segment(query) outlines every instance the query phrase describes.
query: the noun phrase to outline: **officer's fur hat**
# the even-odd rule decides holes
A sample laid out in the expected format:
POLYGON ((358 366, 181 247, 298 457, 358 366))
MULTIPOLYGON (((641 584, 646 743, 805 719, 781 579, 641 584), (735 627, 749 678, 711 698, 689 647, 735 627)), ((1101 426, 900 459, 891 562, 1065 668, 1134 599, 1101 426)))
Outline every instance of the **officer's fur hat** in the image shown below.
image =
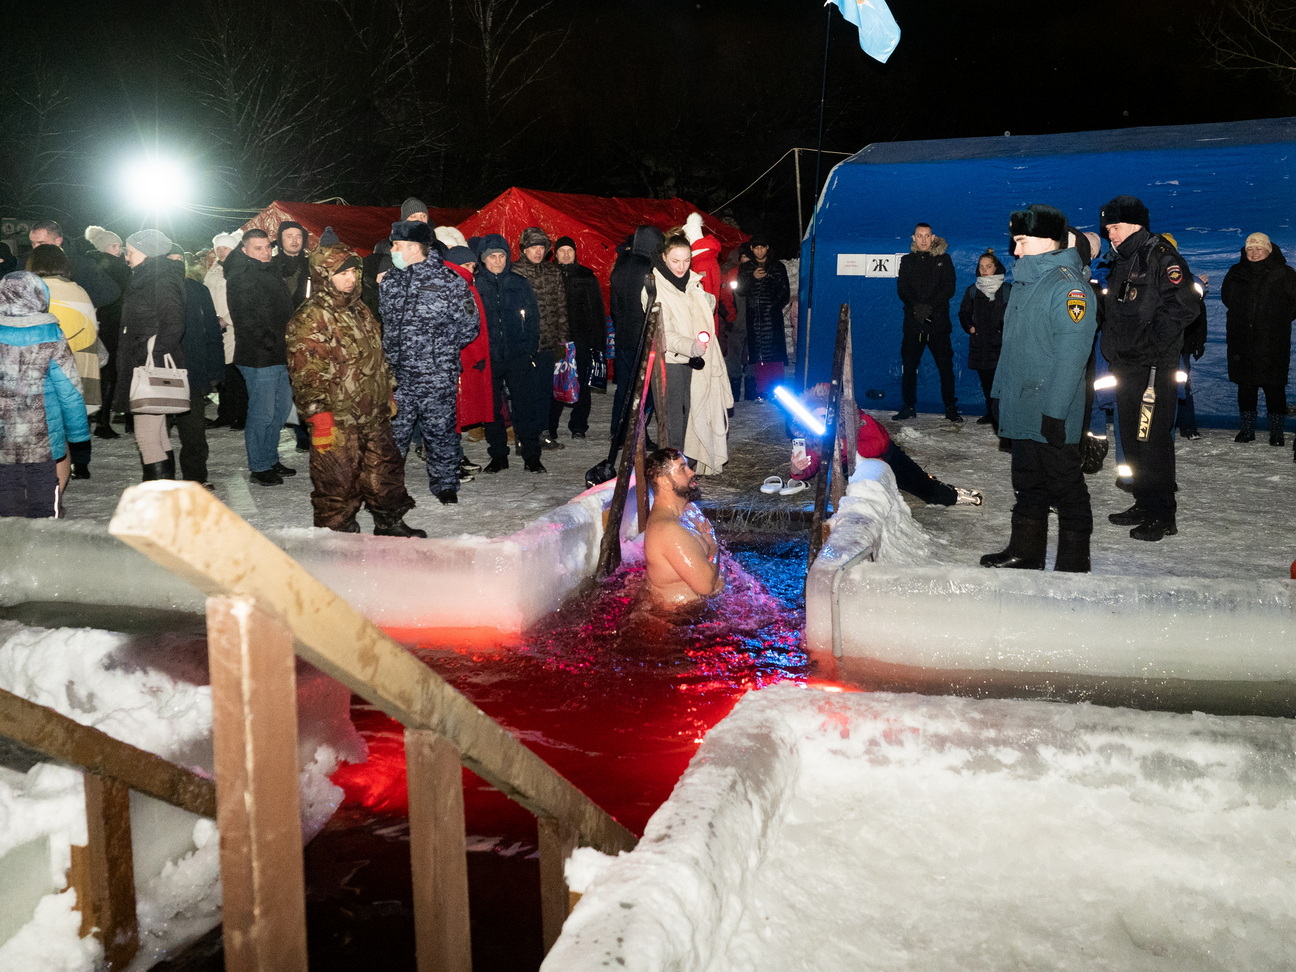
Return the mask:
POLYGON ((1150 219, 1149 211, 1144 203, 1136 197, 1128 195, 1118 195, 1101 208, 1100 225, 1103 236, 1107 236, 1107 226, 1117 223, 1126 223, 1148 228, 1150 219))
POLYGON ((1059 209, 1043 204, 1032 204, 1024 210, 1013 212, 1010 216, 1010 235, 1015 237, 1020 235, 1048 239, 1064 245, 1067 239, 1067 218, 1059 209))
POLYGON ((423 244, 430 247, 432 240, 432 229, 427 223, 414 220, 403 220, 392 223, 391 232, 389 238, 391 242, 410 241, 423 244))

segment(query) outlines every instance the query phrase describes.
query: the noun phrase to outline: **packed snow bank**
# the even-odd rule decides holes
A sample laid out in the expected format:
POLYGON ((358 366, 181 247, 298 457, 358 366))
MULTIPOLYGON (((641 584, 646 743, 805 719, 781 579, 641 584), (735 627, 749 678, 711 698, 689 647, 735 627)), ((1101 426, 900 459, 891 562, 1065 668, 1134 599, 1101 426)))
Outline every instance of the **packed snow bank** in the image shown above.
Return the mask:
POLYGON ((1296 728, 1290 720, 1159 713, 1040 702, 825 692, 780 685, 749 694, 710 732, 671 797, 652 818, 637 849, 614 859, 579 850, 567 867, 568 881, 582 896, 542 969, 567 972, 598 969, 775 972, 798 969, 943 970, 1018 968, 1144 970, 1290 969, 1296 952, 1296 858, 1296 728))
MULTIPOLYGON (((204 645, 201 640, 172 635, 144 639, 93 629, 40 629, 0 620, 0 687, 204 775, 212 775, 211 698, 204 645)), ((25 771, 0 767, 0 920, 0 970, 93 969, 98 953, 94 942, 77 940, 79 920, 66 920, 73 893, 64 891, 71 844, 86 844, 82 779, 79 771, 40 762, 25 771)), ((174 947, 213 927, 220 920, 219 844, 214 823, 138 793, 131 794, 131 816, 141 947, 132 969, 147 969, 174 947)), ((341 761, 362 762, 367 756, 365 744, 350 721, 350 691, 301 661, 297 667, 299 750, 303 839, 315 836, 340 804, 344 793, 328 779, 341 761)))
POLYGON ((1296 640, 1296 582, 1269 579, 1235 580, 1156 576, 1124 577, 931 565, 930 546, 895 489, 894 479, 861 463, 838 512, 830 521, 831 536, 807 577, 807 646, 829 672, 870 688, 990 693, 1023 690, 1058 697, 1176 708, 1200 708, 1223 713, 1296 714, 1296 659, 1288 649, 1296 640))
MULTIPOLYGON (((536 518, 520 530, 499 538, 464 536, 421 541, 335 533, 317 529, 286 528, 268 531, 266 536, 375 623, 392 628, 490 628, 516 633, 556 608, 595 569, 611 487, 606 483, 536 518)), ((7 553, 0 565, 0 606, 52 601, 100 605, 131 605, 143 608, 203 613, 204 597, 194 588, 108 534, 104 526, 88 521, 6 519, 0 520, 0 545, 7 553)), ((633 511, 634 492, 626 508, 633 511)))

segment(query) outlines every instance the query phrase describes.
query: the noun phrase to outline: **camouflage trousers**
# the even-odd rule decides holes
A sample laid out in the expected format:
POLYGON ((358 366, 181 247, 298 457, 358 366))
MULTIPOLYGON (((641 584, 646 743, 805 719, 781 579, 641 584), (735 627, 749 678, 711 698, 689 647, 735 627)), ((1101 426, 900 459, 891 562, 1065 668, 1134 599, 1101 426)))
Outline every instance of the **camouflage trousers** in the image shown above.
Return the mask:
POLYGON ((363 504, 374 514, 401 517, 416 505, 405 488, 403 454, 397 449, 389 422, 385 420, 374 423, 358 424, 339 422, 335 425, 334 445, 325 452, 312 447, 310 454, 311 499, 316 527, 338 530, 353 519, 363 504))
POLYGON ((451 382, 443 387, 398 387, 395 396, 398 411, 391 423, 396 446, 401 455, 405 457, 417 425, 424 443, 426 468, 431 492, 436 493, 445 490, 458 491, 460 447, 457 426, 457 382, 451 382))

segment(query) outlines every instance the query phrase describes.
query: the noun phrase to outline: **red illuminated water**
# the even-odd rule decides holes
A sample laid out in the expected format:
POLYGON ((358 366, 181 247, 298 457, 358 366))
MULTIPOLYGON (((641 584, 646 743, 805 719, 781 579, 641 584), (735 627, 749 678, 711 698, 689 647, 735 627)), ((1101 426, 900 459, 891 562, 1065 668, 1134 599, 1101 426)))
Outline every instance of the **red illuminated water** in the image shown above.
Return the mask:
MULTIPOLYGON (((729 542, 728 589, 693 620, 670 623, 634 611, 643 567, 628 567, 530 632, 515 647, 466 649, 437 643, 433 634, 410 645, 420 658, 631 830, 640 834, 652 813, 666 798, 709 728, 725 716, 744 692, 784 680, 804 680, 810 675, 803 639, 806 541, 748 535, 729 542)), ((343 768, 335 777, 353 807, 403 816, 407 806, 401 726, 373 708, 357 703, 352 713, 372 752, 367 764, 343 768)), ((491 846, 502 853, 532 852, 535 836, 533 817, 465 771, 467 827, 478 847, 491 846)))

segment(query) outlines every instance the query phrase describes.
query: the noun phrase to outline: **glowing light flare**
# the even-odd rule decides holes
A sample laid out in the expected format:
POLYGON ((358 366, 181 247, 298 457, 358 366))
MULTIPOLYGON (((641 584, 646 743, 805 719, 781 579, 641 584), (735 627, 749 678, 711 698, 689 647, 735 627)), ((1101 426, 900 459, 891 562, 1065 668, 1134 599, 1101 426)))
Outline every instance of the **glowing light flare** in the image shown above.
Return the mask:
POLYGON ((1116 377, 1112 374, 1108 374, 1095 379, 1093 384, 1094 390, 1102 390, 1116 387, 1117 383, 1116 377))
POLYGON ((710 343, 711 337, 709 332, 705 331, 698 332, 697 340, 705 346, 710 343))
POLYGON ((792 393, 782 386, 776 386, 773 392, 776 399, 792 416, 800 421, 807 430, 818 436, 824 436, 826 429, 824 423, 806 408, 792 393))
POLYGON ((125 188, 131 204, 147 212, 156 213, 172 209, 188 202, 191 194, 191 181, 187 172, 177 160, 158 156, 152 156, 134 162, 127 167, 123 176, 125 188))
POLYGON ((1127 479, 1132 479, 1133 475, 1132 467, 1127 464, 1119 464, 1116 469, 1118 478, 1127 479))
POLYGON ((1175 379, 1177 383, 1182 384, 1186 383, 1189 377, 1187 372, 1183 370, 1176 370, 1175 375, 1175 379))

